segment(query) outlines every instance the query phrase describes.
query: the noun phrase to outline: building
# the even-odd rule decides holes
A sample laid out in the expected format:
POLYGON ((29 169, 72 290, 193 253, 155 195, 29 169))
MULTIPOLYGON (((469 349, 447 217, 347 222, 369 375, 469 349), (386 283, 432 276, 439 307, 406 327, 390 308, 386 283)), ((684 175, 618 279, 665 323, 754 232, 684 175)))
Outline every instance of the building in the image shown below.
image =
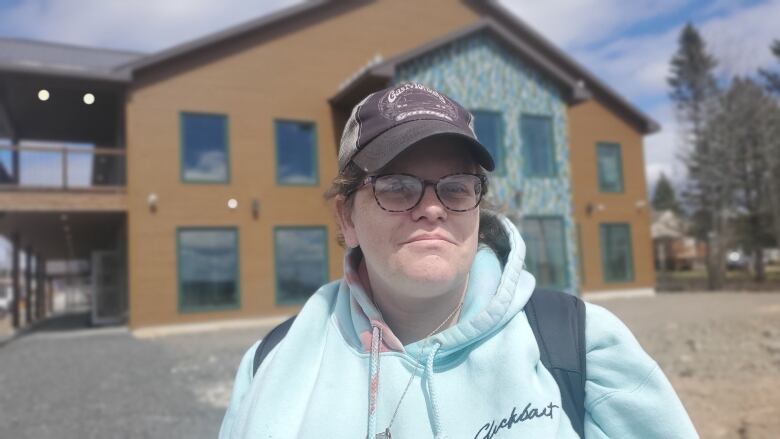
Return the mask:
POLYGON ((0 62, 0 123, 6 138, 5 183, 0 194, 0 232, 41 260, 71 257, 90 259, 98 318, 122 320, 126 309, 131 327, 293 313, 317 285, 340 275, 342 252, 335 239, 337 230, 321 195, 335 174, 338 138, 352 106, 369 92, 412 79, 442 90, 476 113, 476 133, 493 151, 499 165, 491 187, 494 203, 521 226, 529 249, 528 266, 542 285, 573 291, 651 288, 652 266, 648 210, 636 201, 646 200, 641 136, 657 129, 657 125, 560 50, 493 1, 323 0, 309 2, 152 55, 17 41, 1 41, 0 50, 37 58, 34 63, 0 62), (31 189, 20 175, 22 156, 33 153, 60 155, 58 184, 31 189), (91 156, 85 184, 74 188, 67 171, 79 154, 91 156), (34 139, 89 143, 88 147, 51 149, 28 144, 34 139), (49 100, 40 100, 39 90, 47 90, 49 100))

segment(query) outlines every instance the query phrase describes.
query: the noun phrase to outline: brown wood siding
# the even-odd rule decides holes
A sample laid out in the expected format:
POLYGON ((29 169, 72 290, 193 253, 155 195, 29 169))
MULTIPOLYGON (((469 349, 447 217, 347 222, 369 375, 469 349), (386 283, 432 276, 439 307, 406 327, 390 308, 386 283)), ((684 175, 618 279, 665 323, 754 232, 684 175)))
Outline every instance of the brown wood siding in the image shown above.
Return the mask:
POLYGON ((581 286, 582 292, 654 287, 655 282, 652 261, 652 244, 650 236, 650 217, 646 186, 643 151, 642 135, 614 113, 594 99, 569 108, 570 165, 572 178, 574 219, 579 228, 579 238, 584 278, 581 286), (621 283, 604 283, 600 237, 600 223, 626 223, 630 225, 633 259, 634 281, 621 283), (597 146, 599 142, 620 144, 624 190, 620 193, 603 193, 599 191, 597 160, 597 146), (594 208, 591 214, 586 213, 590 203, 594 208), (597 205, 603 205, 603 210, 596 209, 597 205))
POLYGON ((378 52, 386 58, 413 48, 475 22, 480 17, 459 1, 437 0, 383 0, 350 10, 287 32, 276 30, 272 36, 261 33, 144 72, 128 94, 127 112, 128 210, 130 327, 264 316, 297 312, 297 307, 277 307, 274 302, 275 287, 273 241, 273 227, 287 225, 327 225, 330 277, 335 279, 341 275, 343 251, 335 243, 336 228, 321 196, 336 172, 336 147, 328 98, 337 93, 339 84, 360 69, 378 52), (236 226, 239 236, 240 284, 240 310, 178 313, 176 231, 183 226, 236 226), (220 113, 228 116, 230 184, 181 184, 179 114, 183 111, 220 113), (276 184, 274 119, 289 119, 316 122, 319 187, 281 187, 276 184), (158 194, 158 211, 151 213, 146 202, 149 193, 158 194), (261 204, 259 219, 252 218, 250 204, 255 197, 261 204), (239 205, 234 211, 227 208, 228 198, 237 198, 239 205))

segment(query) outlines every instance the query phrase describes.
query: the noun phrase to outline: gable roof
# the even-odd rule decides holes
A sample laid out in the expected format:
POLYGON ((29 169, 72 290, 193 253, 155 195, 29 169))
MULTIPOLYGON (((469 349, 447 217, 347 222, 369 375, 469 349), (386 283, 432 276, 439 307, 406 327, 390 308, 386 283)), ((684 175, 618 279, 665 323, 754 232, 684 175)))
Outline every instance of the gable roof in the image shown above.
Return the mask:
POLYGON ((351 4, 355 5, 364 4, 371 0, 305 0, 301 3, 222 30, 155 53, 144 58, 132 61, 119 67, 123 70, 133 72, 157 65, 228 41, 265 28, 287 22, 297 18, 301 18, 337 5, 341 6, 351 4))
MULTIPOLYGON (((480 30, 487 30, 497 35, 533 63, 540 67, 570 92, 570 101, 576 102, 588 98, 592 95, 626 117, 641 133, 648 134, 656 132, 660 129, 659 124, 629 102, 613 89, 502 5, 496 0, 460 0, 486 17, 474 25, 396 57, 361 74, 359 80, 382 84, 387 72, 398 64, 470 33, 480 30)), ((121 68, 130 74, 218 45, 247 34, 275 25, 291 23, 337 6, 348 8, 368 4, 377 0, 305 0, 300 4, 256 19, 125 64, 121 68)), ((338 101, 347 97, 339 92, 334 98, 338 101)), ((352 92, 359 91, 353 88, 352 92)))
POLYGON ((565 91, 565 99, 570 102, 579 102, 590 98, 591 94, 584 86, 582 81, 559 67, 548 57, 526 42, 519 39, 509 31, 493 19, 486 17, 471 25, 414 49, 391 58, 385 61, 371 63, 367 66, 356 76, 343 85, 336 95, 330 99, 331 104, 346 110, 350 109, 369 93, 388 86, 396 75, 398 67, 407 62, 444 47, 459 39, 480 33, 486 33, 495 37, 504 43, 512 50, 520 54, 525 61, 542 69, 559 86, 565 91))

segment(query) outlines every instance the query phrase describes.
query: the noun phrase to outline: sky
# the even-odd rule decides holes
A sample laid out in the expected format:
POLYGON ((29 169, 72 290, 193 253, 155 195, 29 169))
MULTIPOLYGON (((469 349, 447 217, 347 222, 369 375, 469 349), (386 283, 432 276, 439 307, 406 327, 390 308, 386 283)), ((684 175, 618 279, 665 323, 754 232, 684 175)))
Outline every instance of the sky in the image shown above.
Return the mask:
MULTIPOLYGON (((670 59, 675 51, 680 30, 686 22, 691 22, 700 29, 710 50, 720 61, 718 72, 724 80, 736 74, 754 74, 757 68, 780 68, 780 63, 770 54, 769 45, 780 36, 780 0, 499 0, 510 10, 581 63, 643 111, 662 125, 662 131, 645 138, 646 176, 651 187, 660 172, 664 172, 676 182, 684 181, 685 170, 678 157, 683 152, 666 82, 670 59)), ((0 0, 0 37, 13 37, 146 52, 154 52, 265 14, 296 4, 302 0, 68 0, 0 0)))

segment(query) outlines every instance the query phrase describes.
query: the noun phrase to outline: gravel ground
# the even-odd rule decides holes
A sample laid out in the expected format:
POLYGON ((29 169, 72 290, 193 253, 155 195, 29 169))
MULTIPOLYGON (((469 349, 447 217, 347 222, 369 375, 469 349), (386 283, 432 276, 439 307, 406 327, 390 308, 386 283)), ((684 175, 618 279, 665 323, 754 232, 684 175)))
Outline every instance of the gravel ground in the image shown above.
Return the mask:
POLYGON ((264 331, 256 328, 146 339, 136 339, 125 330, 119 329, 37 333, 17 339, 0 348, 0 438, 38 439, 125 438, 215 438, 229 398, 236 367, 243 353, 264 331))
MULTIPOLYGON (((245 349, 265 332, 263 327, 146 339, 137 339, 122 329, 61 331, 40 331, 20 338, 0 347, 0 438, 212 438, 216 436, 229 396, 236 367, 245 349)), ((780 294, 667 294, 651 298, 619 299, 597 302, 620 316, 634 332, 644 347, 660 364, 676 388, 703 438, 775 438, 780 436, 780 294)))
POLYGON ((780 437, 780 293, 734 293, 702 294, 667 294, 649 298, 626 299, 598 302, 622 318, 632 330, 644 348, 658 361, 679 394, 702 438, 774 439, 780 437))

